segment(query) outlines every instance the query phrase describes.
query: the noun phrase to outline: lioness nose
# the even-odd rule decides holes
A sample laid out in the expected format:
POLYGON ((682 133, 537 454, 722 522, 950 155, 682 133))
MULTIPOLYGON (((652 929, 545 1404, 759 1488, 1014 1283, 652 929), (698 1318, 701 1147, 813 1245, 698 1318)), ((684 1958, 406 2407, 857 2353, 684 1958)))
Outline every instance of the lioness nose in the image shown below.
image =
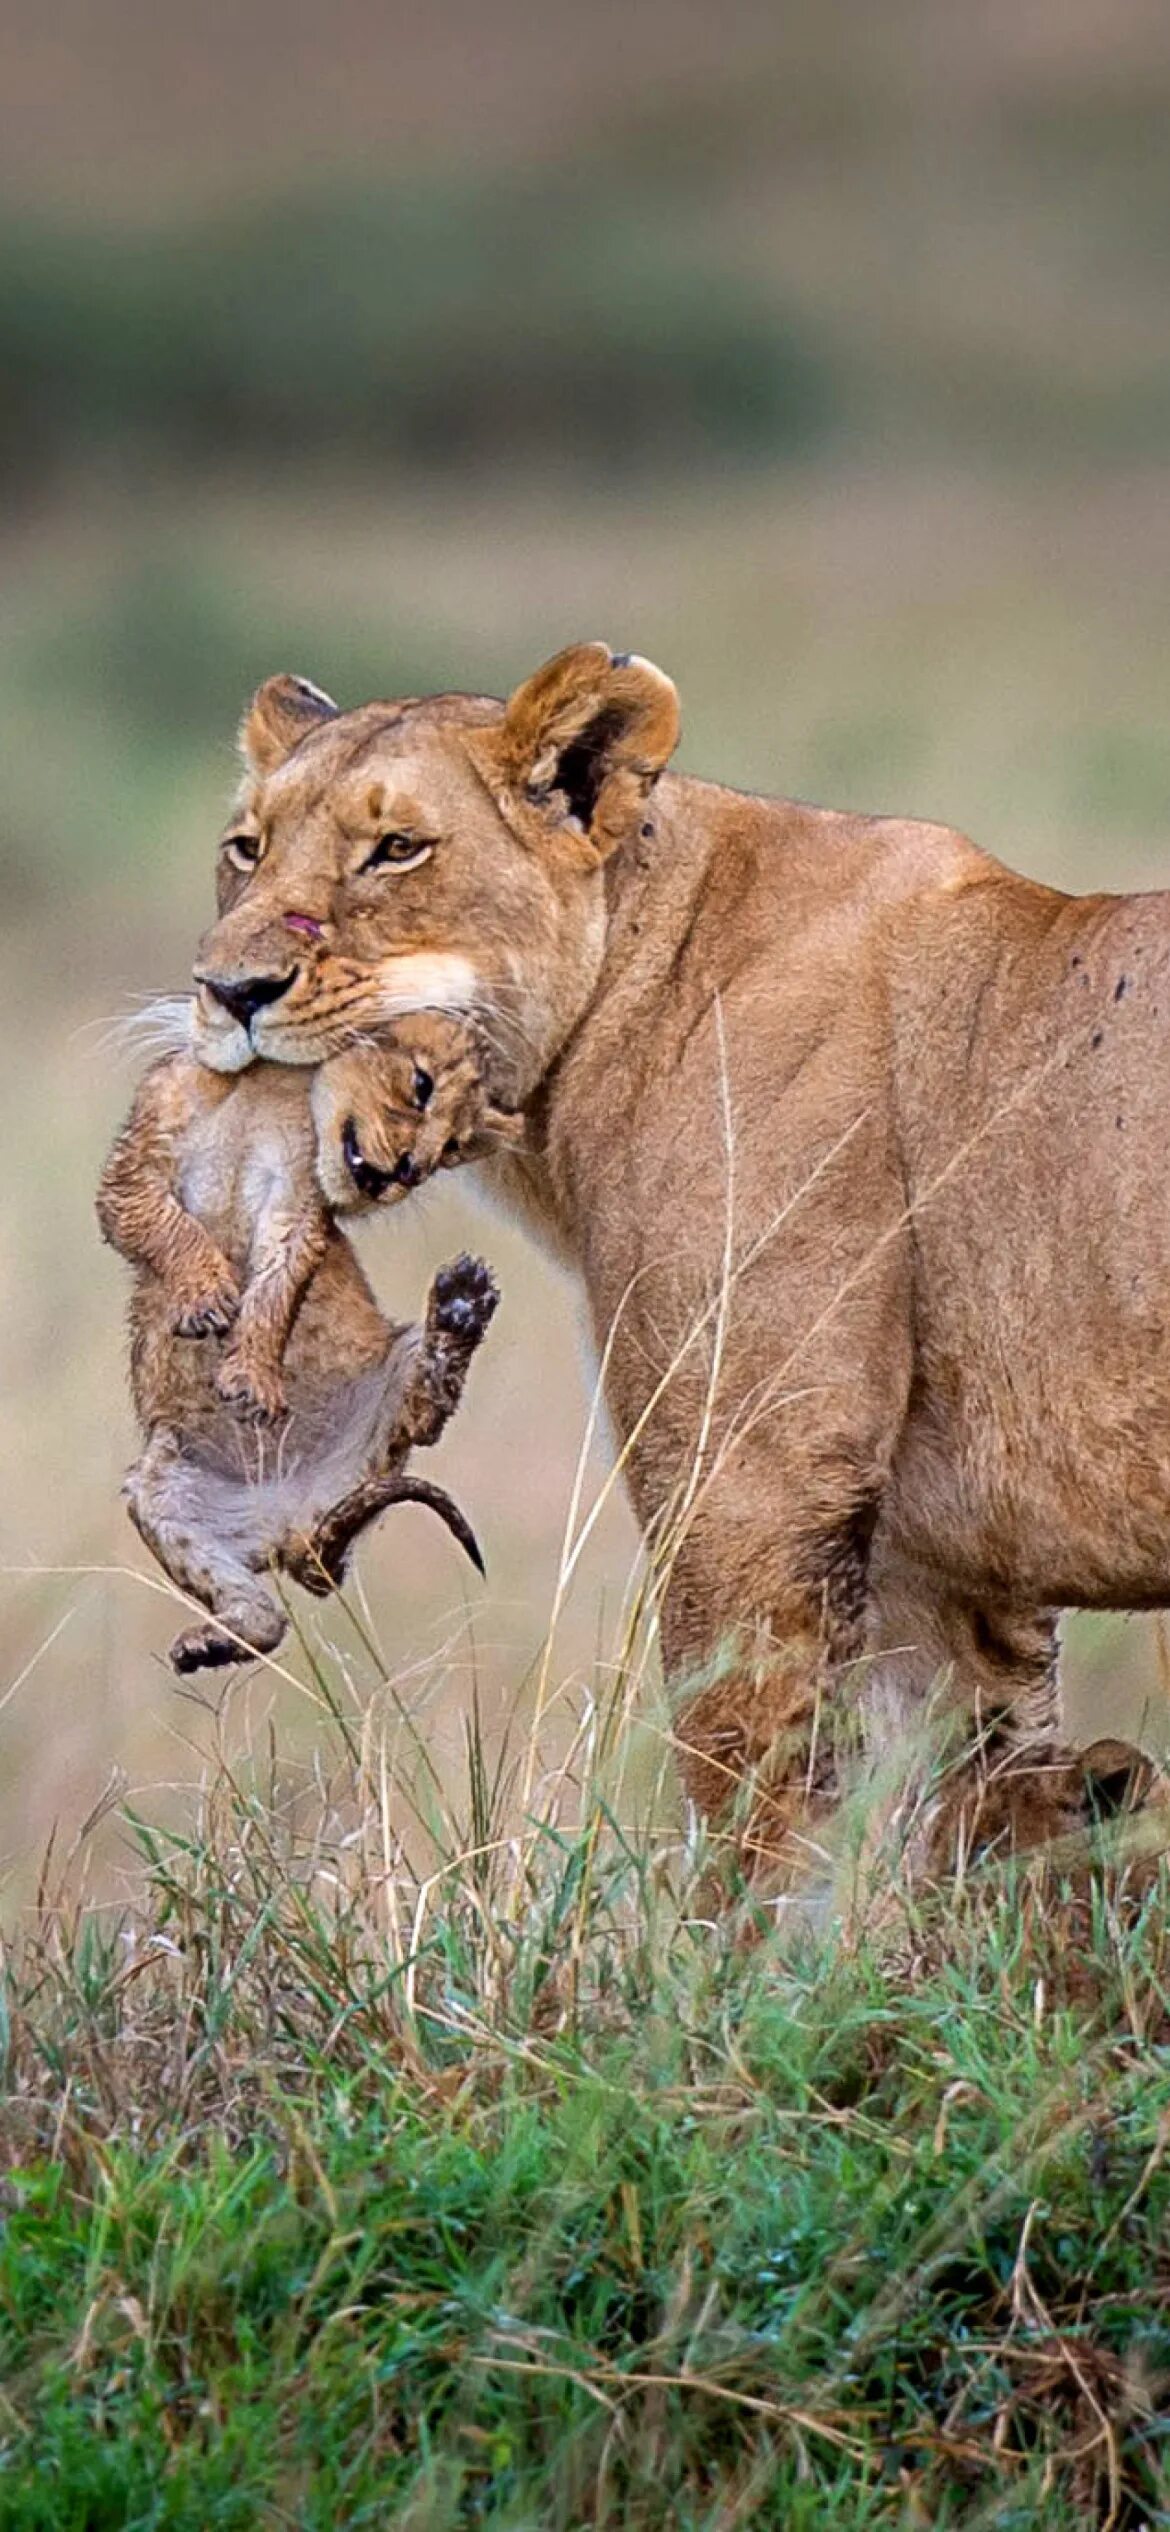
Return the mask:
POLYGON ((207 973, 196 977, 246 1030, 258 1010, 279 1000, 290 988, 298 972, 295 967, 284 978, 254 977, 235 980, 224 980, 207 973))

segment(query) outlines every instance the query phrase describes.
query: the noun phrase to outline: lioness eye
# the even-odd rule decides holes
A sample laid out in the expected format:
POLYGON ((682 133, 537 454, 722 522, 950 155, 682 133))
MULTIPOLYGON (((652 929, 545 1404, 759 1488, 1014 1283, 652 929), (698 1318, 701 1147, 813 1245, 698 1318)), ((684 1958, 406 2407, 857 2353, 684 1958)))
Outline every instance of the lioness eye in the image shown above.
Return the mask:
POLYGON ((391 832, 380 837, 361 865, 362 873, 392 867, 398 869, 413 867, 427 858, 433 847, 429 842, 401 832, 391 832))
POLYGON ((226 838, 223 848, 226 856, 238 869, 249 869, 254 867, 262 856, 262 838, 245 832, 226 838))

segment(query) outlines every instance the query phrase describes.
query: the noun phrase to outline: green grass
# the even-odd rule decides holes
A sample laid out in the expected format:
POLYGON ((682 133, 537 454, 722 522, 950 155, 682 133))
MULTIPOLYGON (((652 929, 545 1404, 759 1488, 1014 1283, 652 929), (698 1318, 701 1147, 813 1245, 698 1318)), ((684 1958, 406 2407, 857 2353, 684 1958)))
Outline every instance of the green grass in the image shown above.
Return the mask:
POLYGON ((503 1834, 505 1796, 472 1746, 466 1814, 446 1818, 447 1862, 414 1869, 388 1831, 377 1731, 341 1720, 341 1757, 315 1793, 273 1764, 263 1788, 220 1775, 193 1836, 166 1844, 139 1830, 149 1876, 143 1909, 116 1924, 47 1897, 7 1964, 0 2262, 0 2525, 25 2528, 298 2525, 685 2526, 1152 2525, 1170 2522, 1163 2391, 1170 2374, 1170 1948, 1163 1867, 1081 1859, 1075 1878, 993 1865, 943 1900, 881 1911, 884 1931, 756 1908, 743 1893, 715 1917, 702 1858, 621 1831, 586 1781, 580 1825, 562 1826, 563 1777, 526 1836, 503 1834))

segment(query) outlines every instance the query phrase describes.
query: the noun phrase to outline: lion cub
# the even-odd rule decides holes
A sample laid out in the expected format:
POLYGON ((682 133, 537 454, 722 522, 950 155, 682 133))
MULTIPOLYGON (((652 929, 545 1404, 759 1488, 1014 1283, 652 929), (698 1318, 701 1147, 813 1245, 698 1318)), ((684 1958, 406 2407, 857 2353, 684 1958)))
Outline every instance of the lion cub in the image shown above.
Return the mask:
POLYGON ((286 1629, 285 1612, 264 1575, 280 1568, 320 1595, 337 1586, 357 1533, 392 1501, 427 1502, 483 1570, 472 1531, 443 1489, 403 1474, 411 1447, 435 1442, 459 1401, 471 1358, 499 1298, 487 1266, 465 1256, 436 1275, 422 1326, 394 1327, 384 1317, 336 1216, 396 1201, 434 1171, 518 1138, 521 1122, 489 1105, 469 1030, 439 1013, 419 1013, 380 1040, 307 1072, 261 1062, 236 1075, 215 1075, 187 1055, 168 1056, 148 1070, 102 1177, 97 1210, 104 1236, 139 1270, 131 1303, 131 1387, 146 1447, 125 1480, 133 1522, 174 1582, 209 1609, 213 1623, 184 1631, 171 1649, 174 1667, 185 1671, 274 1649, 286 1629))

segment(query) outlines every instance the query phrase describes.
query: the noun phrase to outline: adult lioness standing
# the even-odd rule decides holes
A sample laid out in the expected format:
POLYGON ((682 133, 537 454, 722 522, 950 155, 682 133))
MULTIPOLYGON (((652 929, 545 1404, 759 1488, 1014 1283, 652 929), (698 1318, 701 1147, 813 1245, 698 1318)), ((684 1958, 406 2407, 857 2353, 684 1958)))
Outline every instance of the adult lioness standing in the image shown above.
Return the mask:
POLYGON ((583 1273, 637 1513, 664 1562, 663 1642, 669 1674, 694 1690, 678 1727, 685 1783, 715 1811, 749 1781, 753 1840, 768 1847, 834 1792, 826 1692, 863 1652, 872 1714, 888 1729, 942 1673, 994 1749, 1002 1794, 1038 1828, 1060 1816, 1072 1781, 1056 1701, 1055 1614, 1064 1605, 1145 1607, 1170 1602, 1170 1220, 1161 1186, 1170 1059, 1170 904, 1163 896, 1070 899, 1017 877, 953 832, 919 823, 845 816, 665 774, 679 731, 676 690, 657 668, 594 643, 564 651, 501 704, 459 695, 338 710, 303 680, 278 676, 258 691, 243 726, 246 779, 219 859, 219 916, 199 954, 196 1045, 210 1065, 319 1061, 399 1010, 427 1004, 474 1012, 494 1049, 494 1094, 529 1111, 529 1153, 503 1165, 501 1182, 583 1273))

